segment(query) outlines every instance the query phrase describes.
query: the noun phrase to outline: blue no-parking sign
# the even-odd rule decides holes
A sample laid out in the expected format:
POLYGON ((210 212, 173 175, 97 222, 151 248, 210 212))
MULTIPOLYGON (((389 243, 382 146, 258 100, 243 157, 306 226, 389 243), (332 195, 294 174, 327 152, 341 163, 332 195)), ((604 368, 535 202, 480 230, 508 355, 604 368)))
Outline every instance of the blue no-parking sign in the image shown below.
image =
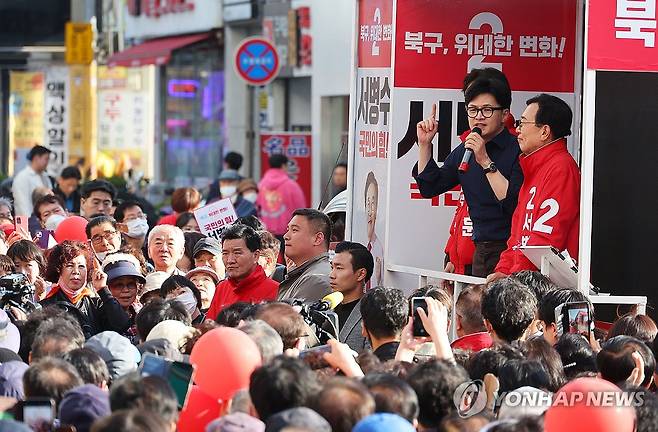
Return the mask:
POLYGON ((265 85, 275 78, 278 73, 280 66, 277 50, 268 40, 260 38, 247 38, 237 47, 235 58, 235 65, 238 75, 249 84, 254 85, 265 85))

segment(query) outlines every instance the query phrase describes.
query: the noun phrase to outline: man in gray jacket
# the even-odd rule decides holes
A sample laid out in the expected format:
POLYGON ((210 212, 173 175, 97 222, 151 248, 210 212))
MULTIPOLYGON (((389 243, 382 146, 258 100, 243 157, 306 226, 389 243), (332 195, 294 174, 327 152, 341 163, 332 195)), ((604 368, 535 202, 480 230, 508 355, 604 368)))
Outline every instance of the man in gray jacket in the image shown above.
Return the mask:
POLYGON ((328 251, 331 232, 331 222, 327 215, 315 209, 305 208, 293 211, 293 216, 288 225, 287 230, 283 237, 285 242, 285 256, 295 264, 289 269, 286 279, 279 285, 278 301, 295 298, 302 299, 306 302, 314 302, 331 293, 329 282, 330 265, 328 251))
POLYGON ((374 261, 372 254, 364 245, 355 242, 343 241, 336 246, 336 254, 332 261, 332 270, 329 277, 332 290, 340 292, 344 295, 343 301, 334 310, 338 317, 339 323, 339 341, 347 344, 350 348, 359 353, 369 346, 367 339, 363 336, 361 326, 362 319, 360 309, 361 299, 364 293, 366 285, 373 273, 374 261))

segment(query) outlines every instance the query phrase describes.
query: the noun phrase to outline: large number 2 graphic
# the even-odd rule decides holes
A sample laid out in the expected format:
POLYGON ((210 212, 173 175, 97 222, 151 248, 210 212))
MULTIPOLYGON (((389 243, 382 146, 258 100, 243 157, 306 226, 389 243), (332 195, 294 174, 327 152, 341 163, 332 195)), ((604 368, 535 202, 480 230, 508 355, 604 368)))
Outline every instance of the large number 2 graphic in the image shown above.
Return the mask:
MULTIPOLYGON (((548 207, 549 207, 548 211, 535 222, 532 228, 533 231, 551 234, 554 228, 546 223, 559 213, 559 202, 552 198, 544 200, 540 206, 540 211, 548 207)), ((526 206, 527 211, 535 208, 533 203, 536 193, 536 187, 532 187, 529 191, 531 197, 526 206)))
MULTIPOLYGON (((376 40, 373 40, 372 44, 371 55, 374 56, 378 56, 380 52, 380 48, 376 40)), ((377 24, 381 24, 381 13, 380 8, 376 8, 374 14, 373 18, 373 22, 377 24)))
MULTIPOLYGON (((500 18, 495 14, 487 12, 482 12, 473 17, 469 25, 469 29, 474 30, 479 30, 485 25, 489 25, 491 28, 491 33, 494 34, 503 33, 503 24, 500 18)), ((485 56, 483 55, 474 55, 469 60, 467 65, 468 69, 468 72, 476 68, 482 68, 491 67, 502 71, 502 63, 494 63, 484 62, 485 56)))

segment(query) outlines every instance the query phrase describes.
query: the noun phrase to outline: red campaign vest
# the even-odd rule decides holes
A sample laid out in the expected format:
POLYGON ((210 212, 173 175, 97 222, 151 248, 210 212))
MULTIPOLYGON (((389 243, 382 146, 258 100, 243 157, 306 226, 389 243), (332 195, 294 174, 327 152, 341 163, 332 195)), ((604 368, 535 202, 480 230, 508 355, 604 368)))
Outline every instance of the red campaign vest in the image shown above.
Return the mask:
POLYGON ((527 156, 520 155, 520 163, 524 176, 524 181, 519 193, 518 204, 512 218, 511 236, 508 241, 508 247, 501 255, 496 271, 507 275, 521 270, 536 270, 535 266, 515 247, 519 245, 550 245, 561 251, 566 249, 572 258, 577 259, 578 251, 580 197, 580 174, 577 164, 567 150, 566 140, 562 139, 546 146, 527 156))
POLYGON ((464 199, 463 193, 460 194, 460 204, 455 213, 450 230, 450 236, 446 245, 445 252, 449 257, 450 261, 455 267, 455 273, 460 274, 465 274, 465 267, 472 264, 475 246, 472 240, 472 223, 469 216, 468 207, 464 199))

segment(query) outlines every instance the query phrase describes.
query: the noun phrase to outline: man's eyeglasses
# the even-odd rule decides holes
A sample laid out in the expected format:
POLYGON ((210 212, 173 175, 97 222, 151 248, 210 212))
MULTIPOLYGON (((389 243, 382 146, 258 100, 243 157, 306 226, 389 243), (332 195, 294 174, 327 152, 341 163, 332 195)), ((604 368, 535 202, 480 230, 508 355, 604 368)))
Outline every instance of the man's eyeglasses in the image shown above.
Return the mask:
POLYGON ((472 106, 467 106, 466 110, 468 117, 472 118, 476 118, 480 112, 484 118, 491 118, 495 111, 502 110, 505 108, 501 107, 484 107, 480 108, 472 106))
POLYGON ((530 121, 528 121, 516 120, 514 124, 516 128, 520 129, 526 124, 533 124, 537 126, 539 126, 536 122, 530 121))
POLYGON ((108 240, 106 241, 111 242, 113 240, 114 236, 118 234, 118 231, 114 230, 116 231, 106 231, 102 234, 99 234, 92 236, 91 241, 95 244, 100 245, 98 244, 102 244, 103 239, 108 240))

